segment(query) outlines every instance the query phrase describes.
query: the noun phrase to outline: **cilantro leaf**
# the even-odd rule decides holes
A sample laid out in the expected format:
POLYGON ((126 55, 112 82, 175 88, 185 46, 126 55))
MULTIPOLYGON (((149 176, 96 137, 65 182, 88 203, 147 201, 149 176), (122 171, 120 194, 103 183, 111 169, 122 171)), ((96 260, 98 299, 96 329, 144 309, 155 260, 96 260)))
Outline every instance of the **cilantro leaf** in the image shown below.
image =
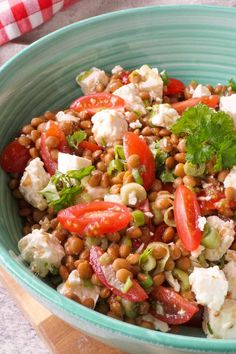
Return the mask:
POLYGON ((67 138, 68 143, 71 148, 73 148, 78 149, 78 145, 84 140, 85 140, 87 136, 86 132, 82 131, 83 130, 79 130, 77 131, 71 135, 68 135, 67 138))
POLYGON ((166 169, 162 171, 159 177, 160 177, 160 178, 163 183, 174 182, 175 178, 172 171, 166 169))
POLYGON ((187 135, 186 140, 186 160, 194 164, 200 164, 210 160, 214 157, 216 161, 214 167, 215 172, 219 171, 226 168, 229 168, 236 164, 236 130, 235 132, 233 122, 230 116, 224 112, 221 111, 217 112, 207 106, 199 103, 198 105, 190 108, 185 111, 180 119, 171 127, 171 131, 175 134, 179 135, 183 133, 187 135))

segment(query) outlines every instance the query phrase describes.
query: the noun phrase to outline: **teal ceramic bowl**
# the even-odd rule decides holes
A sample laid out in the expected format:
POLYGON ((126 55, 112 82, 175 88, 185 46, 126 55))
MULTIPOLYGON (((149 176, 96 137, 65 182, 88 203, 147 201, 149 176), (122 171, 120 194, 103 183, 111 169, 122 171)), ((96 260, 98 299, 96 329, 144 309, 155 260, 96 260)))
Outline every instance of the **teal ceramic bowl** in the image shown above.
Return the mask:
MULTIPOLYGON (((236 76, 236 9, 230 8, 195 6, 164 6, 162 7, 147 7, 108 14, 76 23, 64 28, 41 39, 16 56, 0 69, 0 105, 1 109, 0 120, 0 151, 17 133, 19 128, 33 117, 46 111, 65 107, 81 94, 74 79, 78 72, 94 66, 108 70, 118 63, 126 68, 138 67, 145 63, 165 69, 172 75, 186 82, 195 79, 203 83, 215 84, 236 76)), ((18 260, 17 240, 21 237, 21 221, 17 214, 17 207, 7 187, 7 176, 0 170, 0 263, 7 270, 35 297, 57 315, 72 325, 106 343, 131 353, 163 353, 186 351, 221 353, 236 353, 236 340, 207 340, 200 330, 195 329, 191 331, 183 328, 180 334, 166 334, 130 325, 92 311, 63 297, 34 275, 23 265, 18 260)))

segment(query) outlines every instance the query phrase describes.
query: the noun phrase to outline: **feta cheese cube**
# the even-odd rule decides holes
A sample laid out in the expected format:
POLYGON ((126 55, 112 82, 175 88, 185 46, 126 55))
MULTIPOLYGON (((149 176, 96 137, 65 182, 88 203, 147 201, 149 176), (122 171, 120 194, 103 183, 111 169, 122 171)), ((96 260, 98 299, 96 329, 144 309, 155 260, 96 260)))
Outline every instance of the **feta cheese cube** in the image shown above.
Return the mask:
POLYGON ((140 69, 136 70, 139 74, 141 76, 141 80, 138 84, 138 86, 139 90, 143 91, 147 91, 149 93, 152 100, 158 99, 162 99, 163 91, 163 81, 159 73, 157 68, 151 68, 147 65, 143 65, 140 69))
POLYGON ((93 128, 92 126, 92 132, 94 135, 95 141, 100 145, 112 146, 117 140, 122 139, 124 134, 128 129, 128 124, 125 118, 123 113, 115 110, 109 109, 105 109, 98 112, 92 117, 93 128))
POLYGON ((216 312, 211 309, 207 308, 204 309, 203 329, 208 338, 229 339, 236 339, 236 301, 231 299, 226 299, 224 303, 219 312, 216 312))
POLYGON ((60 152, 58 154, 58 171, 62 173, 66 173, 71 170, 79 170, 92 164, 91 160, 81 157, 78 156, 60 152))
POLYGON ((228 283, 222 270, 220 270, 218 266, 207 268, 199 268, 195 267, 192 273, 190 274, 189 279, 193 291, 196 297, 197 303, 203 305, 207 306, 211 309, 215 311, 219 311, 223 304, 228 291, 228 283))
POLYGON ((221 242, 220 246, 216 249, 206 249, 205 252, 205 258, 208 260, 212 261, 216 261, 220 260, 230 247, 232 243, 234 240, 235 231, 234 230, 234 223, 231 219, 230 221, 225 221, 216 216, 210 216, 208 217, 207 218, 207 222, 209 226, 214 228, 217 230, 221 237, 221 242))
POLYGON ((170 128, 177 120, 180 117, 177 111, 168 104, 158 104, 160 105, 155 105, 152 112, 150 113, 150 117, 151 121, 154 126, 158 126, 166 128, 170 128))
POLYGON ((132 83, 122 86, 113 92, 113 94, 118 96, 124 99, 126 103, 126 108, 132 111, 136 111, 143 115, 144 114, 146 114, 146 110, 143 102, 139 95, 139 91, 137 87, 136 87, 134 83, 132 83))
POLYGON ((228 280, 230 296, 235 300, 236 300, 236 261, 230 261, 224 266, 223 270, 226 276, 227 281, 228 280))
POLYGON ((50 175, 45 171, 43 161, 38 157, 33 159, 26 168, 24 173, 21 179, 19 189, 21 193, 24 197, 26 201, 34 207, 40 210, 45 210, 48 206, 46 200, 40 192, 44 188, 46 187, 50 179, 50 175))
POLYGON ((234 167, 231 169, 229 173, 226 177, 224 181, 224 187, 227 188, 231 187, 235 189, 236 189, 236 166, 232 166, 234 167))
POLYGON ((58 292, 65 296, 69 293, 71 293, 75 295, 79 298, 81 302, 89 298, 93 299, 94 303, 94 308, 99 297, 100 289, 99 287, 94 285, 93 285, 90 281, 88 285, 85 280, 81 279, 77 270, 73 270, 66 281, 58 286, 57 289, 58 292))
POLYGON ((71 114, 63 112, 64 111, 59 111, 56 115, 56 120, 59 122, 70 121, 74 122, 78 122, 79 120, 79 118, 71 114))
POLYGON ((95 67, 94 67, 89 70, 81 73, 77 77, 77 81, 81 88, 82 92, 86 95, 97 92, 96 91, 96 87, 98 84, 102 84, 106 87, 108 83, 109 79, 105 72, 95 67))
POLYGON ((20 251, 22 258, 29 264, 32 271, 41 277, 45 277, 49 271, 53 273, 55 269, 60 268, 62 258, 66 255, 63 248, 56 237, 42 229, 35 229, 30 233, 22 238, 18 243, 18 247, 20 251))
POLYGON ((205 86, 201 84, 199 84, 195 89, 193 93, 192 97, 195 98, 206 96, 210 96, 211 94, 210 90, 205 86))
POLYGON ((220 110, 226 112, 233 120, 235 128, 236 126, 236 94, 233 94, 229 96, 222 96, 220 99, 220 103, 219 108, 220 110))

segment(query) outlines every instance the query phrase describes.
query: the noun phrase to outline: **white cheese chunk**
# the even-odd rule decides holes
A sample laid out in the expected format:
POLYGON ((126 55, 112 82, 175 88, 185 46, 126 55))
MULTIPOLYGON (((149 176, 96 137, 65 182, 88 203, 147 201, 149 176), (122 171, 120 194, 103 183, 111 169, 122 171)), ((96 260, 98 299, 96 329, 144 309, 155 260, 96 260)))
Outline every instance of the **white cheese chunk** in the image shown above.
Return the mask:
POLYGON ((210 96, 211 94, 210 90, 205 86, 201 84, 199 84, 195 89, 193 92, 193 93, 192 97, 195 98, 206 96, 210 96))
POLYGON ((151 314, 147 314, 142 316, 141 315, 142 320, 147 321, 153 324, 156 331, 157 330, 158 330, 162 332, 168 332, 170 329, 167 323, 163 322, 164 321, 159 320, 152 315, 151 314))
POLYGON ((92 132, 97 143, 100 145, 112 146, 117 140, 122 139, 124 134, 128 129, 128 124, 125 118, 123 113, 115 110, 109 109, 105 109, 96 113, 92 118, 93 127, 92 128, 92 132))
POLYGON ((220 110, 226 112, 232 118, 234 122, 234 126, 236 127, 236 94, 233 94, 229 96, 222 96, 220 99, 220 104, 219 106, 220 110))
POLYGON ((122 202, 120 194, 105 194, 104 199, 104 201, 118 203, 123 204, 123 202, 122 202))
POLYGON ((225 221, 216 216, 211 216, 207 217, 207 222, 209 226, 215 228, 218 232, 220 234, 221 240, 220 246, 216 249, 206 249, 205 252, 205 258, 208 260, 213 261, 217 261, 221 259, 222 257, 227 251, 231 245, 234 240, 235 231, 234 230, 234 223, 232 220, 228 221, 225 221))
POLYGON ((80 85, 81 89, 85 95, 91 94, 96 92, 96 87, 98 84, 102 84, 105 88, 107 86, 109 79, 105 72, 95 67, 94 67, 89 70, 81 73, 78 77, 77 81, 80 85))
POLYGON ((132 83, 122 86, 113 92, 113 94, 118 96, 124 99, 126 103, 126 108, 132 111, 136 111, 140 113, 141 114, 145 114, 146 110, 143 102, 139 95, 139 91, 137 87, 136 87, 134 83, 132 83))
POLYGON ((142 123, 137 119, 136 121, 129 123, 130 128, 135 129, 141 128, 142 127, 142 123))
POLYGON ((180 116, 179 115, 177 111, 168 104, 161 104, 159 105, 155 105, 150 115, 151 121, 154 126, 158 126, 162 127, 169 128, 175 123, 180 116))
POLYGON ((66 173, 71 170, 79 170, 92 164, 91 160, 81 157, 78 156, 60 152, 58 154, 58 171, 62 173, 66 173))
POLYGON ((226 177, 224 181, 224 187, 227 188, 231 187, 232 188, 236 189, 236 166, 233 166, 233 167, 230 171, 228 175, 226 177))
POLYGON ((42 229, 35 229, 29 234, 23 237, 18 243, 18 247, 20 251, 22 258, 29 264, 32 271, 41 277, 45 277, 50 270, 53 273, 55 269, 60 267, 62 258, 66 255, 63 248, 56 237, 42 229))
POLYGON ((77 270, 73 270, 66 281, 58 286, 56 290, 65 296, 69 293, 71 293, 75 295, 79 298, 81 302, 89 298, 93 299, 94 303, 94 308, 99 297, 100 289, 99 287, 94 285, 93 285, 90 281, 88 285, 84 280, 80 278, 79 273, 77 270))
POLYGON ((208 308, 204 308, 204 312, 203 329, 208 338, 229 339, 236 339, 236 300, 226 299, 224 303, 219 312, 216 312, 208 308))
POLYGON ((120 65, 116 65, 112 70, 112 72, 111 70, 112 74, 118 74, 124 70, 120 65))
POLYGON ((206 218, 204 217, 200 217, 202 216, 198 217, 197 222, 197 226, 202 232, 204 229, 205 225, 207 222, 206 218))
POLYGON ((59 122, 70 121, 74 122, 78 122, 79 120, 79 118, 71 114, 63 112, 64 111, 59 111, 56 115, 56 120, 59 122))
POLYGON ((227 281, 228 280, 230 296, 232 298, 235 300, 236 300, 236 261, 230 261, 224 266, 223 270, 226 276, 227 281))
POLYGON ((207 306, 214 311, 218 311, 221 307, 224 302, 226 295, 228 291, 228 283, 222 270, 220 270, 218 266, 207 268, 199 268, 195 267, 192 273, 190 274, 189 279, 193 291, 196 297, 197 303, 203 305, 207 306))
POLYGON ((50 175, 45 171, 43 161, 38 157, 33 159, 26 168, 24 173, 21 179, 19 189, 21 193, 24 197, 26 201, 34 207, 40 210, 45 210, 48 206, 46 200, 40 192, 44 188, 46 187, 50 179, 50 175))
POLYGON ((151 68, 147 65, 143 65, 140 69, 136 70, 139 74, 141 76, 141 80, 138 84, 138 86, 139 90, 143 91, 147 91, 149 93, 152 100, 159 99, 161 99, 163 94, 163 81, 159 73, 157 68, 151 68))

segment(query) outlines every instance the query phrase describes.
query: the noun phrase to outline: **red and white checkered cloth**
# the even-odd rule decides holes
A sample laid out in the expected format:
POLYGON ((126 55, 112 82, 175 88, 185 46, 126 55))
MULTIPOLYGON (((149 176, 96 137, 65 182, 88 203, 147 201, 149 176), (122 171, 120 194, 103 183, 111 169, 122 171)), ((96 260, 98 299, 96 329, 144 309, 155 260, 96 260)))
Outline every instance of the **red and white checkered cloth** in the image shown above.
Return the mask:
POLYGON ((0 0, 0 45, 9 41, 25 33, 30 31, 45 22, 51 19, 52 16, 65 7, 76 1, 77 0, 0 0))

